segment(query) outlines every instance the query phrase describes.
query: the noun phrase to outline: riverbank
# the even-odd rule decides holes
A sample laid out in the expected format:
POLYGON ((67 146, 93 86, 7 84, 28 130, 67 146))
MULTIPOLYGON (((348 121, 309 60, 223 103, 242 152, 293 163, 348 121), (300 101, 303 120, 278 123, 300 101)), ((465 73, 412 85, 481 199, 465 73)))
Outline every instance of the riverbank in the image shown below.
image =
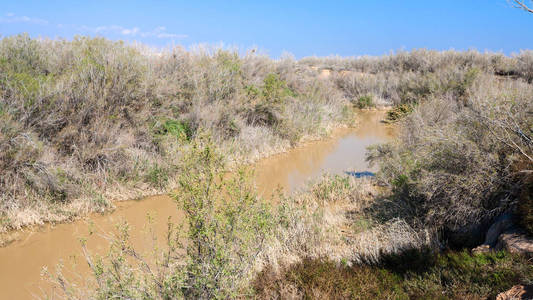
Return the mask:
MULTIPOLYGON (((8 245, 18 240, 24 239, 28 232, 45 231, 63 223, 70 223, 79 221, 87 218, 92 219, 101 215, 112 213, 117 209, 127 206, 131 203, 142 201, 147 198, 152 198, 164 195, 178 187, 178 184, 174 178, 168 178, 166 190, 156 189, 147 184, 136 187, 130 190, 118 187, 117 190, 108 192, 99 196, 99 201, 107 204, 94 212, 87 208, 74 213, 74 210, 79 210, 80 202, 86 201, 82 199, 73 200, 71 204, 75 208, 60 208, 66 212, 71 211, 72 213, 67 214, 62 217, 55 217, 50 220, 33 221, 24 226, 6 231, 0 233, 0 248, 8 245), (113 196, 120 193, 120 197, 113 196)), ((250 155, 246 158, 242 157, 238 159, 234 158, 228 159, 227 163, 229 170, 234 169, 240 166, 257 164, 259 162, 264 165, 276 164, 276 160, 279 156, 287 153, 302 150, 305 154, 305 148, 321 141, 332 141, 342 137, 354 131, 355 126, 360 123, 369 122, 368 117, 358 120, 357 114, 357 110, 352 110, 351 117, 347 118, 344 122, 331 125, 326 128, 318 135, 308 135, 304 137, 295 145, 286 145, 267 150, 250 155), (267 161, 273 161, 271 164, 267 161)), ((262 180, 265 184, 268 182, 275 185, 263 185, 262 191, 266 194, 266 190, 274 190, 279 180, 274 178, 275 174, 271 180, 262 180)), ((382 109, 365 110, 376 112, 381 115, 389 109, 382 106, 382 109)), ((232 153, 230 146, 226 145, 218 149, 226 153, 232 153)), ((290 172, 293 168, 285 169, 277 168, 275 172, 290 172)), ((283 184, 279 187, 288 187, 288 184, 283 184)), ((300 178, 300 183, 307 177, 300 178)), ((385 136, 380 133, 380 138, 385 136)))
POLYGON ((236 51, 217 49, 199 49, 192 51, 175 48, 156 55, 145 48, 98 38, 78 37, 71 41, 32 39, 25 34, 0 39, 0 71, 5 75, 0 84, 0 233, 28 226, 70 221, 91 213, 110 211, 115 200, 133 199, 169 191, 176 186, 175 177, 182 172, 181 157, 187 155, 193 142, 207 135, 212 138, 228 164, 241 165, 291 148, 308 139, 323 137, 349 118, 350 100, 329 80, 320 78, 319 73, 291 59, 275 60, 256 54, 239 55, 236 51))
MULTIPOLYGON (((47 266, 51 271, 60 260, 64 260, 65 264, 70 266, 75 256, 80 273, 88 272, 81 250, 80 237, 87 237, 88 248, 94 253, 106 253, 108 242, 99 235, 114 231, 117 223, 127 221, 131 229, 132 243, 138 247, 138 251, 147 250, 144 232, 148 213, 158 220, 154 224, 154 231, 163 236, 167 228, 165 220, 170 216, 175 222, 183 218, 174 201, 166 195, 148 197, 143 200, 118 202, 116 210, 112 213, 103 215, 95 214, 83 220, 65 224, 58 224, 36 231, 26 230, 21 232, 18 239, 6 247, 0 249, 0 265, 14 271, 0 274, 0 288, 6 293, 11 291, 14 298, 26 297, 25 291, 36 291, 41 266, 47 266)), ((294 192, 306 186, 309 180, 318 180, 324 172, 343 175, 345 171, 359 171, 370 170, 364 159, 365 148, 370 145, 387 141, 395 136, 395 128, 380 122, 386 111, 368 110, 358 112, 359 126, 352 128, 339 128, 328 138, 318 141, 308 142, 285 153, 281 153, 259 161, 254 165, 255 173, 253 180, 259 192, 265 199, 269 199, 273 191, 279 187, 289 192, 294 192)))
MULTIPOLYGON (((493 241, 484 242, 488 227, 502 216, 510 216, 513 224, 533 234, 531 205, 532 169, 532 103, 531 51, 511 57, 492 53, 417 50, 382 57, 342 58, 271 59, 254 54, 241 55, 227 50, 189 52, 176 48, 155 58, 134 47, 99 39, 79 38, 71 42, 37 41, 21 36, 2 39, 0 70, 8 75, 0 83, 0 227, 4 230, 110 210, 114 205, 108 199, 133 198, 138 193, 161 193, 180 183, 181 188, 173 198, 185 213, 190 230, 181 231, 190 243, 182 246, 179 235, 167 240, 168 252, 155 251, 147 256, 160 261, 155 277, 132 250, 129 232, 138 233, 146 211, 136 215, 132 232, 123 224, 108 253, 91 266, 93 285, 81 287, 66 283, 70 277, 57 272, 53 278, 60 288, 71 287, 86 299, 126 294, 130 298, 174 298, 195 296, 229 298, 251 293, 253 275, 266 268, 294 265, 311 258, 310 266, 355 265, 377 266, 386 255, 398 256, 413 250, 469 249, 483 244, 477 251, 496 251, 493 241), (236 178, 225 178, 228 165, 239 166, 270 153, 280 153, 349 120, 350 107, 370 107, 393 103, 394 107, 387 120, 401 123, 400 138, 395 142, 372 147, 364 154, 376 167, 376 181, 361 180, 344 176, 327 176, 310 185, 309 191, 280 197, 280 205, 272 209, 260 199, 244 171, 236 178), (235 201, 226 202, 219 194, 228 192, 235 201)), ((285 174, 277 170, 261 174, 269 184, 279 179, 296 184, 316 173, 305 169, 316 161, 346 166, 346 160, 327 159, 328 146, 304 156, 295 155, 300 147, 293 151, 271 157, 281 169, 303 166, 298 172, 285 174)), ((506 275, 504 284, 529 283, 523 271, 500 268, 506 275)), ((467 295, 493 295, 494 289, 486 293, 468 289, 467 295)), ((339 143, 331 149, 350 149, 352 142, 339 143)), ((471 255, 460 257, 461 264, 479 260, 471 255)), ((455 291, 444 286, 435 288, 454 297, 455 291)), ((18 264, 23 265, 33 256, 30 249, 18 264)), ((439 264, 426 276, 441 276, 439 264)), ((98 224, 89 224, 82 233, 89 235, 98 224)), ((57 252, 58 241, 42 253, 57 252)), ((497 259, 488 254, 481 254, 481 261, 497 259)), ((30 246, 35 233, 23 239, 30 246)), ((336 151, 348 157, 355 156, 349 151, 336 151)), ((336 268, 333 272, 341 274, 349 269, 336 268)), ((404 277, 404 284, 413 284, 412 278, 404 277)), ((274 184, 265 188, 268 193, 277 188, 274 184)), ((502 259, 504 265, 516 260, 502 259)), ((68 228, 73 223, 56 225, 68 228)), ((141 249, 154 243, 144 242, 141 249)), ((359 170, 341 170, 351 174, 359 170)), ((19 267, 8 261, 10 268, 19 267)))

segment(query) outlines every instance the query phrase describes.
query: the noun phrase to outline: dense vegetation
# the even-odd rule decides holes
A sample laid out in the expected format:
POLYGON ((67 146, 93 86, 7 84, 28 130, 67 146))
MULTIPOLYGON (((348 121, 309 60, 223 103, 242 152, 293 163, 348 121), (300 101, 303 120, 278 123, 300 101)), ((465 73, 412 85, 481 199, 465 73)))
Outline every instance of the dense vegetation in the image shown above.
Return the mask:
POLYGON ((90 211, 108 210, 111 198, 123 198, 177 187, 175 201, 188 217, 181 224, 170 224, 167 239, 146 256, 130 246, 127 224, 122 226, 111 245, 110 253, 103 257, 86 256, 94 274, 88 286, 72 285, 59 273, 51 277, 69 298, 220 298, 293 296, 366 297, 491 297, 516 283, 531 283, 531 261, 504 252, 474 256, 465 250, 440 252, 482 244, 485 230, 497 216, 509 212, 522 227, 532 231, 533 141, 533 52, 526 51, 511 57, 493 53, 415 50, 382 57, 281 59, 276 61, 253 53, 242 55, 231 51, 198 49, 190 52, 179 48, 160 53, 102 39, 77 38, 72 41, 31 40, 26 36, 14 36, 0 41, 0 197, 2 230, 50 220, 61 220, 90 211), (328 175, 297 195, 283 196, 276 208, 265 206, 242 171, 226 177, 227 169, 320 135, 346 119, 350 102, 359 109, 391 104, 387 122, 396 122, 403 132, 395 143, 371 147, 367 158, 380 167, 376 181, 328 175))
POLYGON ((105 211, 113 205, 110 199, 126 199, 168 190, 177 186, 175 176, 180 173, 179 162, 192 141, 203 132, 209 133, 224 153, 226 161, 241 164, 275 152, 282 151, 306 138, 319 137, 344 120, 348 102, 330 81, 321 79, 316 71, 289 58, 277 60, 251 53, 240 56, 234 51, 200 48, 190 51, 177 48, 159 53, 139 46, 132 46, 99 38, 78 37, 71 41, 59 40, 34 40, 25 35, 2 38, 0 46, 0 232, 46 221, 60 221, 93 211, 105 211))

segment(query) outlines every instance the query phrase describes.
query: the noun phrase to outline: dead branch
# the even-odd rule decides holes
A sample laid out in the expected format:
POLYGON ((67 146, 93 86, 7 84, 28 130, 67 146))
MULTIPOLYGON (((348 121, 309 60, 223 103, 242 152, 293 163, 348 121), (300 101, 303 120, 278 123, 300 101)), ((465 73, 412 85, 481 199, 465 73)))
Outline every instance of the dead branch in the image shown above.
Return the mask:
POLYGON ((533 9, 529 8, 524 2, 524 1, 517 0, 513 0, 513 1, 515 4, 514 6, 521 9, 526 11, 530 13, 533 13, 533 9))

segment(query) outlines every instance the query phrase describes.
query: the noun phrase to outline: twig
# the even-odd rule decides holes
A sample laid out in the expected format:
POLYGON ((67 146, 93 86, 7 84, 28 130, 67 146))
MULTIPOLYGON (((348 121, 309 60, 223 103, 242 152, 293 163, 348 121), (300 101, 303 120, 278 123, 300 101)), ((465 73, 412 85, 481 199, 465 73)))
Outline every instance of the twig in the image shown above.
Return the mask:
POLYGON ((516 7, 524 10, 530 13, 533 13, 533 9, 529 8, 525 3, 524 5, 524 1, 514 0, 515 6, 516 7))

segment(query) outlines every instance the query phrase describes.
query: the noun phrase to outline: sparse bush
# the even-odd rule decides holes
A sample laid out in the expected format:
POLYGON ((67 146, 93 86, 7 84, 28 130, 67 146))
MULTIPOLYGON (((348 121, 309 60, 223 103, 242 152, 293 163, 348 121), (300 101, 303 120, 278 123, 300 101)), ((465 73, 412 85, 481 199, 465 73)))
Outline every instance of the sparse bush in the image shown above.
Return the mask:
POLYGON ((523 186, 515 177, 521 170, 513 171, 511 167, 518 159, 531 157, 531 145, 529 141, 531 123, 531 119, 526 112, 533 110, 530 99, 533 95, 533 89, 527 84, 511 81, 500 81, 491 77, 482 77, 480 82, 473 84, 469 89, 469 99, 465 105, 462 98, 457 95, 447 98, 434 99, 423 102, 405 119, 403 136, 397 145, 376 147, 369 155, 370 160, 380 160, 381 170, 379 176, 395 190, 394 202, 398 208, 391 213, 391 217, 401 213, 413 226, 421 228, 434 228, 438 230, 455 231, 486 223, 499 214, 515 206, 517 194, 523 186))
POLYGON ((517 74, 522 78, 524 78, 527 82, 532 83, 533 81, 533 51, 531 50, 525 50, 527 51, 522 51, 516 56, 515 57, 517 61, 516 64, 516 70, 511 73, 517 74))
POLYGON ((168 171, 163 168, 163 167, 159 166, 156 164, 148 171, 147 178, 148 182, 157 187, 163 188, 167 185, 169 180, 169 176, 168 171))

